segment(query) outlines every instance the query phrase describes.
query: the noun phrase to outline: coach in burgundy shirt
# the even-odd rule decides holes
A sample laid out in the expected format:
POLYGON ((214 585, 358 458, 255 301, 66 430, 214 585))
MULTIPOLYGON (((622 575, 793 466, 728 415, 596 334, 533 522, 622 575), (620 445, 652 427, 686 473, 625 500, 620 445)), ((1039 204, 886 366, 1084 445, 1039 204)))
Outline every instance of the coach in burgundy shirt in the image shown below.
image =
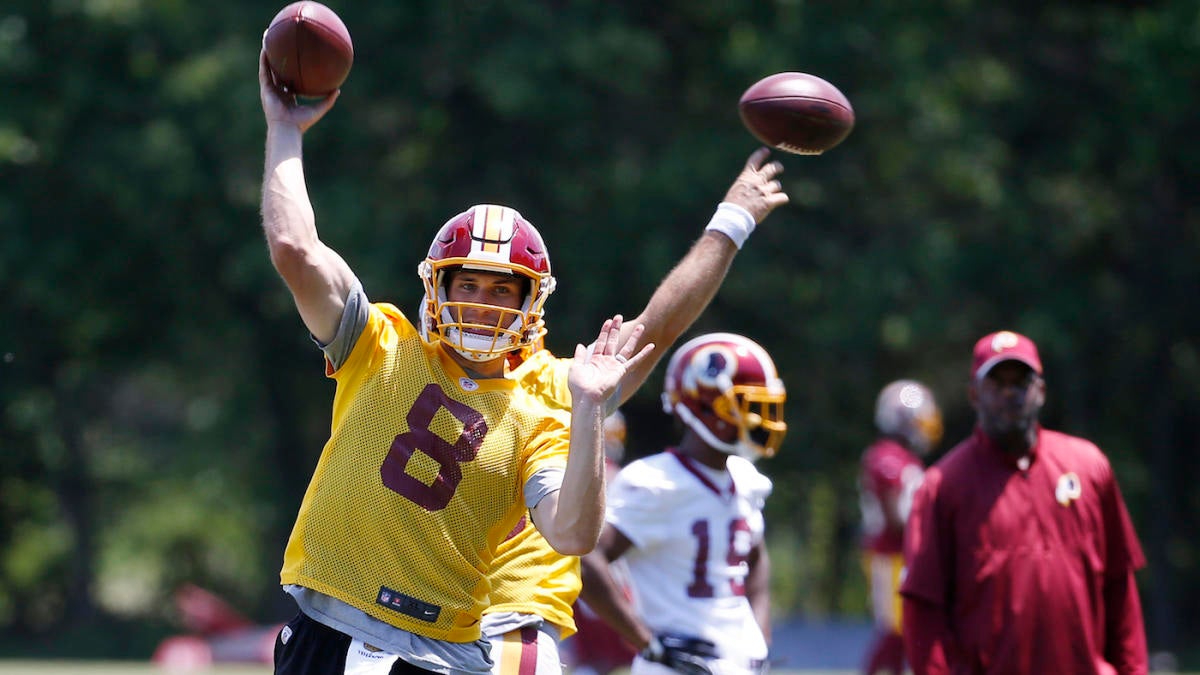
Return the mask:
POLYGON ((1054 674, 1143 674, 1149 671, 1141 606, 1133 574, 1146 563, 1110 464, 1098 447, 1085 440, 1042 428, 1036 420, 1046 394, 1037 347, 1026 337, 1006 330, 983 337, 975 346, 969 397, 978 417, 975 432, 928 470, 914 502, 904 541, 907 575, 902 586, 906 652, 915 674, 939 673, 1054 674))

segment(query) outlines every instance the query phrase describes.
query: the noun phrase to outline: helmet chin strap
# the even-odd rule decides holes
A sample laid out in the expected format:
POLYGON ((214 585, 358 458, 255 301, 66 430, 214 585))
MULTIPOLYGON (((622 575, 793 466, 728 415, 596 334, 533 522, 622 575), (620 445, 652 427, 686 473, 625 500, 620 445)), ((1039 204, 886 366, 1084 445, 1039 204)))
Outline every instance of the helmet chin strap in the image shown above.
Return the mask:
POLYGON ((687 426, 699 435, 707 443, 715 449, 730 455, 736 455, 751 461, 757 460, 761 455, 757 450, 740 439, 733 443, 722 441, 697 417, 683 403, 676 403, 673 410, 687 426))
MULTIPOLYGON (((467 333, 456 327, 445 328, 444 342, 467 360, 478 363, 494 360, 515 349, 511 336, 504 336, 497 340, 467 333)), ((519 317, 513 324, 520 323, 519 317)))
POLYGON ((739 442, 737 446, 737 450, 735 454, 751 462, 755 462, 764 456, 758 450, 748 447, 745 443, 739 442))

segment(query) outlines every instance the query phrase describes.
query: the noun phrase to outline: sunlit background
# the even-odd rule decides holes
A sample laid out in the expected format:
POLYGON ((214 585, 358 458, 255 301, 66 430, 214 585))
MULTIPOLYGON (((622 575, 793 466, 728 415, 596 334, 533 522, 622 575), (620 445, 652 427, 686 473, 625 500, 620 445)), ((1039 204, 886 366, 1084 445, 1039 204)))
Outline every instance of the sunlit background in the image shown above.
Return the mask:
MULTIPOLYGON (((847 3, 751 0, 669 2, 456 0, 331 3, 353 33, 357 59, 336 108, 306 138, 308 181, 323 238, 351 263, 372 298, 414 308, 422 292, 415 270, 439 224, 472 203, 512 204, 542 230, 560 287, 547 304, 550 348, 564 354, 613 311, 636 315, 660 279, 691 244, 756 143, 738 120, 736 102, 744 89, 765 74, 793 70, 815 73, 839 86, 856 108, 857 126, 846 142, 821 157, 780 156, 791 202, 761 225, 738 258, 718 298, 690 333, 722 329, 750 335, 772 352, 787 386, 789 435, 779 456, 759 465, 777 484, 767 509, 774 614, 805 650, 804 636, 842 635, 848 642, 816 644, 836 667, 852 662, 869 611, 858 549, 857 460, 872 435, 872 406, 879 387, 898 376, 916 377, 933 387, 948 417, 945 450, 969 432, 974 419, 964 397, 970 348, 976 338, 999 327, 1019 330, 1038 341, 1047 368, 1047 425, 1095 440, 1112 458, 1150 562, 1139 580, 1150 643, 1160 668, 1200 667, 1199 492, 1196 424, 1200 382, 1200 222, 1200 7, 1194 1, 998 3, 984 1, 847 3)), ((257 220, 264 130, 255 77, 260 34, 282 4, 257 0, 7 0, 0 8, 0 653, 0 657, 150 660, 166 639, 197 634, 176 599, 189 584, 212 592, 253 625, 274 626, 294 610, 277 585, 283 545, 328 427, 333 386, 269 260, 257 220)), ((676 437, 658 404, 661 369, 628 406, 630 458, 657 451, 676 437)))

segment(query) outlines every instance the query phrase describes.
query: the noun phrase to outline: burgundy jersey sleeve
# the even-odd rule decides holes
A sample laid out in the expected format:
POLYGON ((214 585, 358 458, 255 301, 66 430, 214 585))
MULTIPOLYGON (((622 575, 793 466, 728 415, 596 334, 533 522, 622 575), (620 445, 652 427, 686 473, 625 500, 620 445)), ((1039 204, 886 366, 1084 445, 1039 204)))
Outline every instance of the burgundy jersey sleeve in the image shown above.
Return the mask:
POLYGON ((1122 675, 1143 675, 1149 671, 1148 654, 1142 608, 1133 572, 1145 566, 1145 558, 1115 477, 1110 477, 1103 498, 1106 544, 1105 584, 1103 594, 1105 606, 1106 634, 1104 657, 1122 675))
POLYGON ((1110 467, 1109 474, 1104 484, 1105 492, 1102 503, 1106 544, 1106 556, 1105 565, 1106 573, 1111 577, 1123 577, 1127 571, 1140 569, 1145 566, 1146 560, 1119 487, 1110 467))
POLYGON ((1148 652, 1141 605, 1133 571, 1129 570, 1119 579, 1111 579, 1104 587, 1104 600, 1106 607, 1106 639, 1103 647, 1105 660, 1113 666, 1119 675, 1145 675, 1149 672, 1148 652))
POLYGON ((914 598, 905 598, 903 605, 903 621, 904 629, 902 633, 906 657, 915 675, 948 675, 950 671, 945 650, 947 633, 946 626, 946 616, 943 609, 914 598))
POLYGON ((950 604, 951 581, 954 573, 951 554, 954 546, 953 529, 944 525, 944 518, 938 512, 938 495, 943 476, 936 466, 925 473, 924 481, 916 492, 905 533, 904 555, 906 568, 905 578, 901 586, 901 594, 920 599, 942 608, 948 608, 950 604))

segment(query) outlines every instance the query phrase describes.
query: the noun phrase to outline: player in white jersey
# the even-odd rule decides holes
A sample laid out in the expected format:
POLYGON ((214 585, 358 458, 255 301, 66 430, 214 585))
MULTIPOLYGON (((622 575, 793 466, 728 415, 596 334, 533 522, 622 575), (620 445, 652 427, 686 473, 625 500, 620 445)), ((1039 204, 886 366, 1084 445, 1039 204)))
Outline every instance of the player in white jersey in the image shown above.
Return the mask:
POLYGON ((773 485, 757 470, 751 460, 775 454, 787 429, 782 417, 786 391, 766 350, 745 337, 723 332, 696 337, 677 349, 668 366, 663 401, 665 410, 683 423, 685 431, 677 446, 626 465, 611 486, 605 524, 597 549, 583 558, 583 599, 640 652, 631 667, 632 675, 655 675, 673 670, 696 673, 742 674, 762 672, 766 665, 770 633, 767 556, 762 509, 773 485), (625 561, 635 594, 632 603, 611 583, 608 567, 617 558, 625 561))

